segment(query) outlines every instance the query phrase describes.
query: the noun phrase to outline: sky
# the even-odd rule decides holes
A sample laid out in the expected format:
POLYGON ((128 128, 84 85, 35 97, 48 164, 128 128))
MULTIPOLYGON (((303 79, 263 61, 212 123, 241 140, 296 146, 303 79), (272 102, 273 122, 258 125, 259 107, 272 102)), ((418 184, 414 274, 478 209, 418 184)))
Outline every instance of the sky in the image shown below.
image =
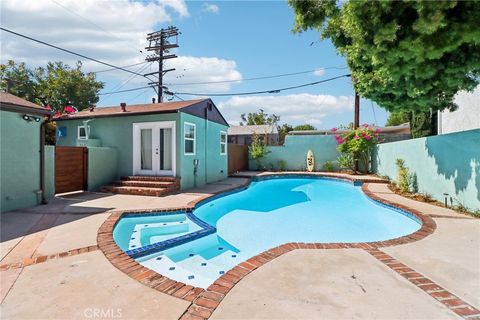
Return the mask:
MULTIPOLYGON (((166 68, 177 68, 174 72, 167 73, 164 80, 169 90, 186 100, 200 97, 181 93, 206 94, 218 93, 227 94, 278 89, 319 81, 349 73, 345 58, 338 55, 330 40, 321 40, 317 31, 310 31, 299 34, 292 33, 294 14, 286 1, 198 1, 166 0, 162 1, 94 0, 1 0, 1 27, 119 66, 137 65, 127 68, 141 74, 156 71, 156 65, 147 63, 139 64, 145 61, 146 33, 175 25, 181 33, 178 38, 179 48, 173 51, 179 58, 166 61, 166 68), (300 72, 300 74, 256 80, 248 79, 281 75, 300 72), (199 85, 198 82, 218 82, 199 85)), ((266 113, 280 115, 280 124, 287 123, 292 125, 311 124, 319 129, 326 129, 353 122, 354 93, 349 76, 336 80, 277 93, 256 95, 211 97, 229 123, 236 126, 241 120, 239 115, 263 109, 266 113)), ((1 63, 10 59, 25 63, 30 67, 45 65, 49 61, 63 61, 72 66, 80 58, 1 31, 1 63)), ((82 60, 84 72, 96 72, 97 79, 105 83, 103 93, 147 86, 148 79, 119 70, 106 71, 109 67, 87 60, 82 60)), ((149 102, 157 95, 152 88, 122 93, 101 95, 97 107, 117 105, 124 101, 129 105, 149 102)), ((362 99, 360 122, 379 125, 385 125, 387 113, 371 101, 362 99)))

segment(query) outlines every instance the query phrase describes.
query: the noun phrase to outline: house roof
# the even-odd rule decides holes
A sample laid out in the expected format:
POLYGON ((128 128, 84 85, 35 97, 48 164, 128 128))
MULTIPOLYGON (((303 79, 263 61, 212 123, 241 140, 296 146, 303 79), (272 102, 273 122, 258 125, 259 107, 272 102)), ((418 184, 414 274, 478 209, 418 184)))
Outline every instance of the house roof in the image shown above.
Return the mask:
POLYGON ((242 135, 263 134, 277 134, 278 132, 277 127, 274 125, 247 125, 243 126, 231 126, 228 130, 228 135, 242 135))
POLYGON ((142 115, 183 112, 191 114, 205 119, 205 107, 209 107, 207 114, 208 120, 229 126, 228 124, 221 114, 210 99, 196 99, 198 100, 174 101, 176 102, 157 103, 130 105, 126 105, 126 111, 122 111, 121 106, 101 107, 96 108, 91 111, 87 109, 74 113, 60 116, 53 119, 56 121, 97 118, 104 117, 121 117, 135 115, 142 115), (208 105, 211 104, 211 109, 208 105))
POLYGON ((44 114, 45 115, 51 114, 51 111, 41 106, 9 93, 3 92, 0 91, 0 107, 2 110, 11 111, 22 113, 44 114))

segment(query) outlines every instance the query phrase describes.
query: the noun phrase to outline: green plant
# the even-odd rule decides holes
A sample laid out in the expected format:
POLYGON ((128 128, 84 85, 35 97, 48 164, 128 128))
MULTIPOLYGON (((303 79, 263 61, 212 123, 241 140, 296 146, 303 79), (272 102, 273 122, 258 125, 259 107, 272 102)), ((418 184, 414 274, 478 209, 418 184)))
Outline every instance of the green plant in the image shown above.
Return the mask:
POLYGON ((261 161, 269 152, 260 136, 256 135, 252 135, 252 142, 248 148, 249 152, 251 158, 255 160, 257 165, 257 171, 265 167, 262 165, 261 161))
POLYGON ((326 161, 323 166, 323 169, 327 171, 334 171, 335 167, 332 161, 326 161))
POLYGON ((280 171, 285 171, 286 169, 286 161, 282 160, 279 160, 277 163, 277 165, 280 171))
POLYGON ((412 173, 408 175, 409 185, 409 191, 413 193, 417 193, 418 191, 418 181, 416 173, 412 173))
POLYGON ((401 192, 405 193, 410 191, 410 185, 409 172, 408 168, 405 167, 405 163, 403 159, 396 159, 396 163, 398 172, 398 186, 401 192))
POLYGON ((341 169, 353 169, 354 162, 353 160, 353 156, 349 153, 341 153, 339 157, 337 158, 337 162, 339 165, 341 169))
POLYGON ((420 193, 420 195, 425 202, 432 202, 433 200, 433 196, 430 194, 426 192, 422 193, 420 193))
MULTIPOLYGON (((337 149, 341 154, 349 154, 353 157, 352 164, 357 160, 362 167, 361 171, 369 173, 370 156, 372 148, 377 144, 378 140, 377 140, 379 129, 372 130, 367 123, 354 130, 348 131, 342 135, 338 134, 334 136, 338 144, 337 149)), ((334 132, 338 130, 334 128, 330 130, 334 132)))

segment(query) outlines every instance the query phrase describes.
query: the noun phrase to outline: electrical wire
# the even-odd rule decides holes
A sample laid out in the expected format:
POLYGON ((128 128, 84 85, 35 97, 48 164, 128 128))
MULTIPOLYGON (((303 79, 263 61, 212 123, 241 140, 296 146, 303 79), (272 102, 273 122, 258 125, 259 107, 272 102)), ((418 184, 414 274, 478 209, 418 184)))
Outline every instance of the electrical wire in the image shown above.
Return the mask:
POLYGON ((322 68, 319 68, 311 70, 288 73, 276 75, 264 76, 250 78, 234 80, 213 81, 207 82, 202 82, 180 83, 167 83, 164 85, 171 86, 175 86, 196 85, 211 84, 226 83, 230 83, 247 81, 267 79, 275 78, 284 77, 303 74, 310 73, 314 72, 320 69, 326 70, 331 69, 335 69, 339 70, 346 69, 349 67, 326 67, 322 68))
POLYGON ((375 123, 374 122, 375 126, 377 124, 377 120, 375 111, 374 106, 372 101, 370 100, 372 111, 375 123))
POLYGON ((11 30, 1 27, 0 26, 0 30, 10 33, 29 40, 48 46, 68 53, 79 57, 105 65, 115 69, 124 71, 135 75, 144 77, 144 75, 124 68, 123 67, 119 67, 109 63, 93 58, 84 55, 67 49, 62 48, 58 46, 36 39, 33 38, 20 33, 15 32, 11 30))
POLYGON ((326 82, 345 77, 351 77, 351 73, 342 75, 327 79, 308 83, 299 85, 270 90, 258 91, 249 92, 231 93, 197 93, 181 92, 177 92, 165 91, 166 94, 177 95, 181 95, 204 96, 235 96, 252 95, 268 93, 278 93, 282 91, 290 90, 308 86, 310 86, 326 82))
MULTIPOLYGON (((142 62, 133 64, 124 66, 122 66, 122 68, 126 68, 149 63, 148 61, 144 61, 142 62)), ((117 70, 116 68, 108 68, 110 69, 105 69, 97 71, 89 72, 92 73, 100 73, 112 71, 117 70)))

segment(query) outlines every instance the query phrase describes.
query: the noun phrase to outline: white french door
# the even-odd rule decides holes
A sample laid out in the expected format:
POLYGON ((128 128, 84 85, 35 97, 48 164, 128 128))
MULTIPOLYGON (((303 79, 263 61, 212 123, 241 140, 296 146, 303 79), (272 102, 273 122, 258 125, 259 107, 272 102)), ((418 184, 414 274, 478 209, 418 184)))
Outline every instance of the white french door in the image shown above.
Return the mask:
POLYGON ((161 122, 133 123, 133 171, 134 175, 168 175, 175 176, 176 172, 175 139, 175 121, 165 121, 161 122))

